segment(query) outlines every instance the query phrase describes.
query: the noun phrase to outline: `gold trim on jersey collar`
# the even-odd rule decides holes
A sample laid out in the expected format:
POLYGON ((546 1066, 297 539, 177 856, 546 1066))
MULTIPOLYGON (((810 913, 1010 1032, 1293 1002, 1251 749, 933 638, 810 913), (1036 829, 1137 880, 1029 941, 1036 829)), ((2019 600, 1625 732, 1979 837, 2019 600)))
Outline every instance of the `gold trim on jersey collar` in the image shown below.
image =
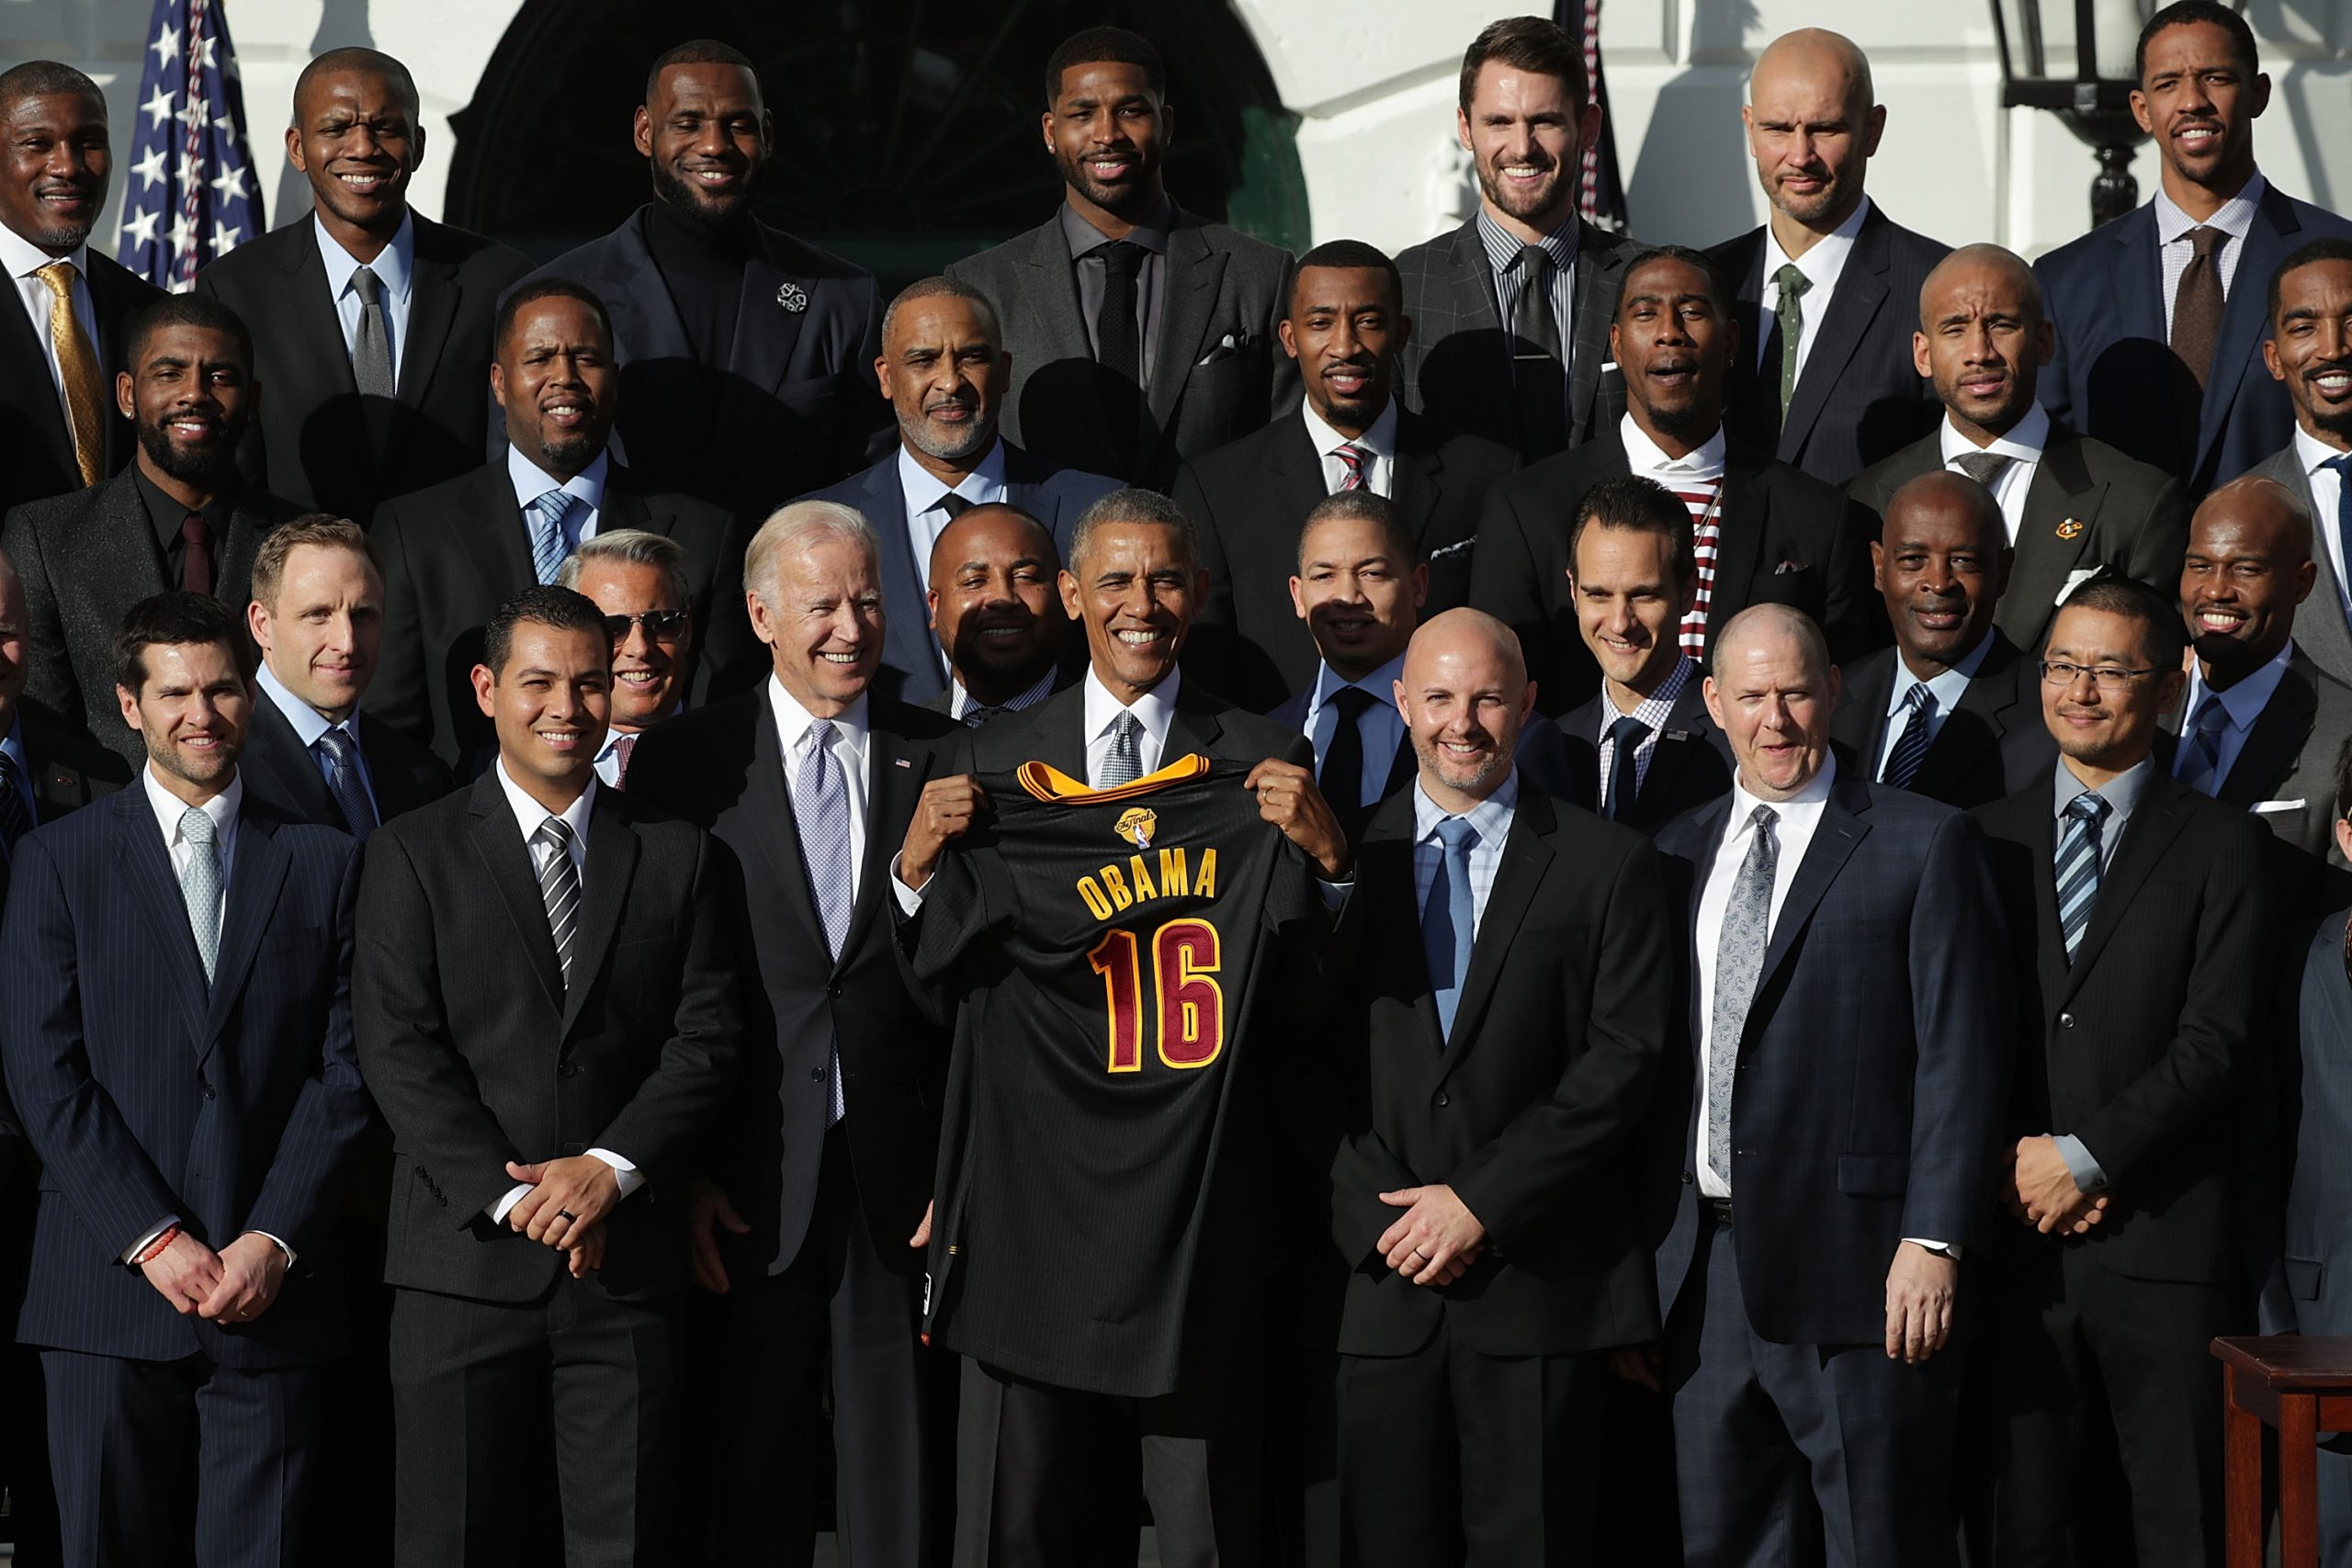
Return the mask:
POLYGON ((1210 769, 1209 760, 1195 752, 1125 784, 1094 790, 1040 760, 1023 763, 1015 773, 1019 783, 1035 799, 1044 803, 1083 805, 1112 803, 1200 777, 1210 769))

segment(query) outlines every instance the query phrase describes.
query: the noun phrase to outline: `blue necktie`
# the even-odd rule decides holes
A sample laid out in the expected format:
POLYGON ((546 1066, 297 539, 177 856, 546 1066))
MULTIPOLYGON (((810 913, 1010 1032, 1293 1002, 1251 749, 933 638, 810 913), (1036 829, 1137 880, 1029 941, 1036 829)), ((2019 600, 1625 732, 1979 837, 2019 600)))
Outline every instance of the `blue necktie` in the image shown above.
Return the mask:
POLYGON ((2334 522, 2341 554, 2348 570, 2352 569, 2352 454, 2345 454, 2327 459, 2322 466, 2334 470, 2337 476, 2338 487, 2336 512, 2334 522))
POLYGON ((2217 795, 2222 780, 2220 759, 2222 734, 2229 723, 2228 711, 2218 697, 2209 693, 2188 728, 2177 777, 2185 786, 2209 797, 2217 795))
POLYGON ((1604 814, 1610 820, 1623 821, 1637 799, 1639 777, 1638 749, 1650 733, 1650 728, 1633 716, 1622 716, 1611 724, 1607 738, 1612 748, 1611 766, 1607 777, 1604 814))
POLYGON ((325 758, 327 784, 353 835, 363 840, 379 824, 358 770, 357 749, 350 733, 340 726, 327 730, 313 746, 325 758))
POLYGON ((561 562, 573 547, 568 524, 573 507, 582 504, 578 498, 560 489, 543 493, 529 504, 534 574, 541 586, 555 582, 561 562))
POLYGON ((1902 789, 1907 789, 1924 760, 1929 744, 1928 726, 1936 705, 1935 695, 1925 683, 1916 683, 1905 693, 1903 705, 1908 716, 1902 730, 1883 768, 1879 782, 1902 789))
POLYGON ((1476 920, 1469 860, 1470 850, 1479 838, 1476 828, 1464 818, 1446 818, 1435 829, 1442 850, 1423 912, 1422 933, 1432 988, 1443 1036, 1451 1039, 1464 976, 1468 966, 1475 932, 1476 920))
POLYGON ((2096 792, 2085 791, 2070 801, 2064 810, 2065 822, 2055 855, 2055 887, 2065 953, 2070 966, 2078 952, 2095 904, 2100 879, 2100 826, 2112 807, 2096 792))
MULTIPOLYGON (((804 755, 792 781, 792 802, 811 894, 833 958, 840 958, 854 904, 849 808, 843 770, 830 750, 837 733, 833 723, 820 720, 810 725, 803 739, 804 755)), ((828 1126, 846 1114, 837 1039, 830 1055, 828 1126)))

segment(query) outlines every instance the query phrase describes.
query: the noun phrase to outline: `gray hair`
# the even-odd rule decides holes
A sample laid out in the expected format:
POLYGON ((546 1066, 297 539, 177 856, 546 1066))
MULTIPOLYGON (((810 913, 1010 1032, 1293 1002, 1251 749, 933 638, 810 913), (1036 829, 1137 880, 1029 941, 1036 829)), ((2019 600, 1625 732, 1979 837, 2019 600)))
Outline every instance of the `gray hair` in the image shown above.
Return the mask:
POLYGON ((1068 554, 1069 567, 1075 576, 1079 561, 1087 554, 1094 533, 1103 526, 1124 524, 1146 524, 1170 527, 1180 534, 1185 563, 1196 570, 1200 563, 1197 531, 1191 520, 1170 496, 1143 487, 1125 487, 1105 494, 1085 509, 1073 525, 1068 554))
POLYGON ((645 530, 619 529, 597 534, 583 541, 575 552, 564 558, 558 569, 557 584, 577 591, 585 567, 593 561, 655 567, 664 572, 680 607, 691 604, 691 586, 684 566, 684 551, 674 539, 645 530))
POLYGON ((845 540, 861 548, 870 567, 879 575, 878 537, 869 522, 856 509, 832 501, 805 500, 789 503, 771 514, 752 538, 745 558, 745 584, 764 601, 775 598, 777 561, 786 554, 803 549, 823 537, 845 540))

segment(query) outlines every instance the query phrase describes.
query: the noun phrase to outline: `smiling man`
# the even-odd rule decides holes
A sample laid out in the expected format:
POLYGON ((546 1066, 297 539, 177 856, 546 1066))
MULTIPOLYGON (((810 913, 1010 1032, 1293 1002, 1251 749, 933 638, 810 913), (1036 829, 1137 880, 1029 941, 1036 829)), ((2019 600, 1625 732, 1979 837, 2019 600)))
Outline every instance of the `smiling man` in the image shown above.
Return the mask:
POLYGON ((2262 349, 2272 378, 2282 385, 2295 413, 2295 429, 2290 443, 2251 470, 2281 483, 2301 501, 2313 520, 2316 599, 2299 630, 2298 643, 2324 671, 2352 684, 2352 572, 2347 572, 2346 537, 2352 529, 2352 239, 2322 239, 2305 244, 2282 263, 2268 285, 2271 332, 2262 349))
POLYGON ((11 457, 0 470, 0 508, 81 489, 119 471, 132 455, 132 430, 109 394, 114 377, 125 367, 133 321, 161 292, 87 244, 107 195, 111 162, 105 96, 84 73, 56 62, 32 61, 0 73, 0 270, 10 281, 29 331, 0 333, 0 423, 11 457))
POLYGON ((697 698, 756 663, 740 597, 741 531, 710 502, 652 489, 606 451, 616 416, 624 401, 609 320, 598 297, 580 285, 556 278, 526 283, 500 309, 489 389, 503 409, 510 445, 504 456, 461 477, 390 503, 379 512, 371 537, 386 577, 386 615, 380 671, 366 702, 368 712, 420 739, 463 777, 485 764, 492 735, 465 676, 481 651, 482 629, 501 603, 532 583, 554 583, 567 556, 603 532, 629 528, 674 540, 683 556, 700 653, 691 694, 697 698))
POLYGON ((684 709, 695 632, 684 553, 674 540, 647 531, 626 529, 594 536, 563 561, 557 581, 587 596, 604 612, 613 645, 610 726, 595 763, 599 780, 616 789, 624 788, 636 741, 644 731, 684 709))
POLYGON ((2159 153, 2160 184, 2150 202, 2036 261, 2057 333, 2056 355, 2040 394, 2053 416, 2184 480, 2192 500, 2248 468, 2284 444, 2290 432, 2290 402, 2264 367, 2262 314, 2225 308, 2237 288, 2263 288, 2282 257, 2313 239, 2352 237, 2352 221, 2289 196, 2267 183, 2256 164, 2253 123, 2268 107, 2272 83, 2259 69, 2255 35, 2236 9, 2217 0, 2177 0, 2151 16, 2138 37, 2132 109, 2159 153))
POLYGON ((288 164, 308 182, 311 211, 275 231, 252 237, 200 271, 195 288, 226 301, 255 329, 258 376, 274 389, 242 456, 245 471, 301 506, 368 524, 382 499, 453 479, 478 464, 484 447, 487 406, 481 395, 499 296, 530 269, 521 252, 415 213, 407 194, 426 151, 418 89, 404 63, 369 48, 341 48, 314 56, 297 77, 285 141, 288 164), (340 336, 318 329, 332 310, 340 336))
POLYGON ((1054 538, 1040 520, 1008 503, 972 506, 941 532, 930 559, 929 625, 950 667, 950 689, 923 705, 974 728, 1001 715, 1031 708, 1068 682, 1063 653, 1069 626, 1057 592, 1058 558, 1054 538))

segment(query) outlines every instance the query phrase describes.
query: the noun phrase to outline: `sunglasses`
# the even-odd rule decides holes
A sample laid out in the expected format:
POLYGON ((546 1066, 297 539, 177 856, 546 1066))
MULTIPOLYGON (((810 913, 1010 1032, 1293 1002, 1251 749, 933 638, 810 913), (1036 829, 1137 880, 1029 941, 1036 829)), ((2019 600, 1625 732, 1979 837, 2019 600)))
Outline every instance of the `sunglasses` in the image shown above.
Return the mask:
POLYGON ((688 624, 689 613, 683 609, 662 609, 629 615, 608 615, 604 617, 604 624, 616 645, 625 641, 629 634, 632 624, 640 624, 650 639, 662 643, 673 642, 683 634, 688 624))

